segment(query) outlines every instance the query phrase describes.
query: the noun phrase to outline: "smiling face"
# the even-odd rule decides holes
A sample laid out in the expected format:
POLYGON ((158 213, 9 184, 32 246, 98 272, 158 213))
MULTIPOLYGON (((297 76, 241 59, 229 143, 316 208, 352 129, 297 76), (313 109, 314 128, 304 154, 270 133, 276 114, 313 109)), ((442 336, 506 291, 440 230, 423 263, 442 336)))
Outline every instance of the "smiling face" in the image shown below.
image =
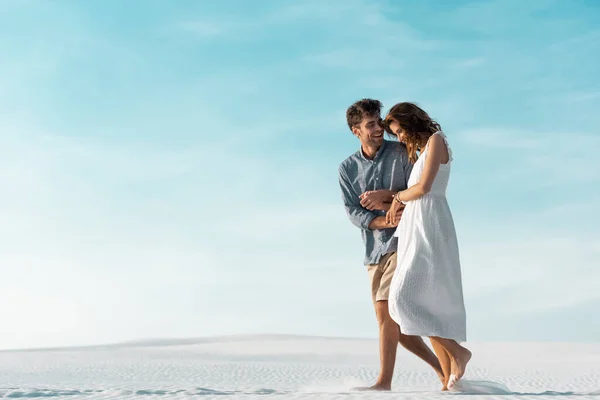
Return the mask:
POLYGON ((414 163, 417 159, 417 152, 421 150, 430 136, 436 132, 441 130, 441 126, 435 121, 422 109, 413 103, 407 102, 395 104, 388 112, 385 119, 384 125, 387 132, 397 137, 399 141, 405 144, 407 149, 410 161, 414 163))
POLYGON ((407 136, 405 132, 400 125, 396 120, 391 120, 388 125, 390 133, 394 134, 398 139, 401 142, 406 144, 407 138, 407 136))
POLYGON ((380 114, 365 115, 360 123, 352 128, 353 133, 359 138, 363 149, 372 148, 378 149, 383 143, 384 128, 381 123, 381 119, 380 114))

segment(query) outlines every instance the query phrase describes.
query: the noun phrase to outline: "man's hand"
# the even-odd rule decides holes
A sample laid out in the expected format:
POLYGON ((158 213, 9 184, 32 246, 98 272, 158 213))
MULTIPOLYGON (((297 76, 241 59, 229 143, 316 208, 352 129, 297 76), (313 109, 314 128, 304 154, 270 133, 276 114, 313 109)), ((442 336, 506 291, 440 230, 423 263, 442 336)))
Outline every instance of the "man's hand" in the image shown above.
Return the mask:
POLYGON ((394 192, 387 190, 375 190, 373 191, 368 191, 364 193, 359 196, 361 206, 369 210, 387 210, 389 207, 393 197, 394 192))

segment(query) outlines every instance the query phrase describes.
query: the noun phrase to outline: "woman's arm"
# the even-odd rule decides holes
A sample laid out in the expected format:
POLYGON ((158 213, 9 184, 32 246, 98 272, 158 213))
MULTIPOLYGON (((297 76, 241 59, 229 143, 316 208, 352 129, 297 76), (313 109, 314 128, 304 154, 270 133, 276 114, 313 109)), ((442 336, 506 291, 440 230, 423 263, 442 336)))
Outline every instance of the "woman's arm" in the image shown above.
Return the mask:
POLYGON ((407 189, 398 193, 395 197, 396 199, 404 202, 415 200, 426 194, 430 191, 443 159, 448 159, 448 151, 443 138, 439 135, 434 134, 429 140, 428 147, 428 151, 423 170, 419 182, 407 189))
POLYGON ((397 193, 394 197, 391 207, 386 216, 388 223, 395 223, 395 212, 400 202, 405 202, 415 200, 429 192, 443 160, 449 158, 448 151, 443 138, 439 135, 434 135, 429 139, 428 148, 428 152, 423 171, 420 178, 419 182, 407 189, 397 193))

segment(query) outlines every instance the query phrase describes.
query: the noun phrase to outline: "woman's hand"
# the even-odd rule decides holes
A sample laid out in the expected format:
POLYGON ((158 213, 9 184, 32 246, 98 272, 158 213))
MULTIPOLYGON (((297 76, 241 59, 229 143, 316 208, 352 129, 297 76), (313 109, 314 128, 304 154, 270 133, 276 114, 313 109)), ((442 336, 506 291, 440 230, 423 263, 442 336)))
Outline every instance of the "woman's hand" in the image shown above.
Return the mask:
POLYGON ((393 226, 397 226, 398 223, 403 213, 405 206, 404 204, 394 198, 390 207, 386 215, 386 221, 389 225, 393 226))

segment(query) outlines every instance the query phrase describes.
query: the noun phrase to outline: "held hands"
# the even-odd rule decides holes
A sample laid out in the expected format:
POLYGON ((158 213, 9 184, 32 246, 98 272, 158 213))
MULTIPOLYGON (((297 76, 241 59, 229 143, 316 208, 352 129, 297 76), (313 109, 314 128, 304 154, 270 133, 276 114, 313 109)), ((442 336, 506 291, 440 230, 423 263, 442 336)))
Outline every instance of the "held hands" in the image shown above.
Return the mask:
POLYGON ((369 210, 389 210, 385 216, 377 217, 378 223, 376 229, 395 228, 398 224, 402 216, 405 206, 403 203, 393 199, 396 192, 389 190, 374 190, 365 192, 359 196, 361 206, 369 210))
POLYGON ((359 196, 361 206, 369 210, 386 210, 389 206, 392 199, 392 193, 387 190, 375 190, 373 191, 368 191, 364 193, 359 196))

